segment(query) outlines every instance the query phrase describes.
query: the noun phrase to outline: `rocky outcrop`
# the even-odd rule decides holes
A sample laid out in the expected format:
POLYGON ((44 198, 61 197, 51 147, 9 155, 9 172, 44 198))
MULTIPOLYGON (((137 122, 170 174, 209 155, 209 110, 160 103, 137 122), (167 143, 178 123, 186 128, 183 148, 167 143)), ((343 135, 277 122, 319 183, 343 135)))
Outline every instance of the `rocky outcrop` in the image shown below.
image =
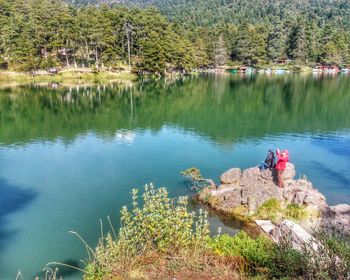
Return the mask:
POLYGON ((275 197, 283 207, 289 204, 294 204, 305 207, 305 209, 313 213, 317 216, 325 223, 331 223, 337 226, 341 226, 350 231, 350 205, 341 205, 330 207, 327 205, 325 197, 314 187, 310 181, 303 179, 294 180, 296 172, 293 164, 287 163, 286 169, 284 173, 284 188, 278 188, 276 184, 276 176, 275 171, 267 170, 261 172, 258 167, 249 168, 242 171, 238 168, 233 168, 223 173, 220 177, 221 186, 215 187, 211 187, 203 190, 199 196, 199 200, 207 204, 216 210, 226 213, 233 213, 235 208, 241 207, 245 207, 248 213, 253 214, 264 202, 275 197))
POLYGON ((209 194, 221 202, 215 206, 222 210, 229 210, 229 208, 240 206, 247 206, 250 212, 253 212, 268 199, 275 198, 284 204, 288 204, 292 203, 311 207, 317 210, 323 209, 326 205, 325 197, 312 186, 311 182, 302 179, 298 180, 293 180, 295 173, 294 164, 288 163, 284 174, 285 188, 278 188, 276 184, 274 171, 268 170, 261 172, 258 167, 250 168, 242 171, 238 168, 233 168, 227 171, 220 176, 221 185, 215 189, 211 188, 203 192, 209 194))
POLYGON ((256 224, 260 227, 262 231, 276 243, 279 244, 285 242, 287 242, 292 245, 293 249, 300 250, 307 245, 317 251, 320 246, 319 242, 310 234, 306 231, 299 225, 292 221, 288 220, 283 220, 277 224, 273 224, 270 220, 255 220, 256 224))
POLYGON ((241 175, 241 170, 238 168, 232 168, 225 172, 220 176, 220 180, 221 184, 238 184, 240 183, 241 175))
POLYGON ((334 206, 326 207, 323 214, 323 224, 328 227, 334 227, 347 232, 350 233, 350 205, 348 204, 341 204, 334 206))

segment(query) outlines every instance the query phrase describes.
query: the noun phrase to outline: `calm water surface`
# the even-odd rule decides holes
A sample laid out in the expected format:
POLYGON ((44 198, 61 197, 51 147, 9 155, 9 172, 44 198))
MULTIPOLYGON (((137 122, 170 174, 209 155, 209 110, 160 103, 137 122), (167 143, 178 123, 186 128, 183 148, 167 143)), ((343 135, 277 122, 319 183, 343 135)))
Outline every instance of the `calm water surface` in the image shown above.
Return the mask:
MULTIPOLYGON (((298 176, 305 174, 325 194, 329 204, 350 203, 350 76, 342 76, 317 78, 312 76, 292 75, 270 77, 264 76, 241 77, 233 76, 210 76, 186 78, 175 81, 161 81, 154 83, 138 83, 131 86, 114 85, 62 87, 58 88, 35 86, 0 88, 0 279, 14 279, 19 269, 28 279, 32 279, 50 260, 76 264, 85 256, 83 245, 67 231, 73 230, 78 232, 94 247, 100 234, 99 219, 109 215, 118 228, 119 209, 130 202, 130 192, 132 188, 141 188, 144 184, 152 182, 157 186, 167 186, 172 196, 191 194, 188 186, 179 173, 189 167, 196 166, 200 168, 204 176, 216 179, 222 171, 234 166, 245 168, 258 164, 265 156, 267 148, 289 148, 291 155, 291 161, 296 164, 298 176)), ((223 224, 216 218, 210 217, 214 229, 223 224)), ((79 275, 69 275, 64 279, 78 279, 79 275)), ((234 229, 226 226, 225 230, 232 233, 234 229)))

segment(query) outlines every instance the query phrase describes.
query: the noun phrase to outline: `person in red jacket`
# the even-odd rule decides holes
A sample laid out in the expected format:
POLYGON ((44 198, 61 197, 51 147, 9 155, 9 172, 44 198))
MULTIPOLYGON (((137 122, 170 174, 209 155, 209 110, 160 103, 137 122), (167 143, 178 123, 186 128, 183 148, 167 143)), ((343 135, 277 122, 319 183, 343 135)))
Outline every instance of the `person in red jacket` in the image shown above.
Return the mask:
POLYGON ((287 150, 283 150, 281 153, 279 149, 278 150, 277 148, 276 153, 278 160, 275 168, 277 172, 277 183, 278 187, 283 188, 284 186, 283 177, 283 173, 286 167, 286 163, 288 162, 289 158, 289 154, 287 150))

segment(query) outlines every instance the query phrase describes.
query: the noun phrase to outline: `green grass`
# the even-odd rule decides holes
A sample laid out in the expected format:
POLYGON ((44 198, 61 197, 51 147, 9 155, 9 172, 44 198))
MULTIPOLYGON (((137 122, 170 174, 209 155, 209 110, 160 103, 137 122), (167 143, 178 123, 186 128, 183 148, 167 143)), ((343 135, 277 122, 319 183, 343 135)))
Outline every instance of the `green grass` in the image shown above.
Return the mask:
POLYGON ((0 83, 16 83, 21 84, 35 82, 48 82, 65 83, 69 82, 74 83, 95 82, 94 83, 111 81, 111 80, 115 81, 119 80, 124 81, 136 80, 137 76, 129 72, 121 72, 119 73, 104 71, 94 73, 92 72, 80 72, 71 70, 62 72, 56 75, 39 75, 33 76, 29 74, 16 72, 6 71, 0 71, 0 83))
POLYGON ((271 199, 265 201, 257 210, 253 216, 254 219, 266 219, 270 220, 274 222, 278 222, 283 216, 283 210, 282 208, 279 200, 275 198, 271 198, 271 199))
POLYGON ((299 221, 304 220, 308 217, 308 213, 305 208, 305 207, 297 205, 298 204, 288 204, 284 212, 286 218, 287 218, 299 221))

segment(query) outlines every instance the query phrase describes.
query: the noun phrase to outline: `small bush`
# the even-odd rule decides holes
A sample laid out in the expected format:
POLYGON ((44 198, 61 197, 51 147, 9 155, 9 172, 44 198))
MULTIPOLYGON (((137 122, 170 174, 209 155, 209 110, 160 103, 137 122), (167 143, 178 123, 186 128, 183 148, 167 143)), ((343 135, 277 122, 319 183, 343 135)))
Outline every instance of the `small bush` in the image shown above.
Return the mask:
POLYGON ((272 252, 271 253, 271 260, 267 267, 268 267, 268 273, 271 279, 281 279, 285 278, 290 279, 296 279, 303 275, 304 264, 306 260, 302 253, 292 248, 291 244, 287 240, 277 245, 275 244, 272 252))
POLYGON ((305 207, 297 205, 298 204, 288 204, 284 212, 286 218, 289 218, 297 220, 303 220, 307 218, 308 214, 306 210, 305 211, 305 207))
POLYGON ((292 279, 333 280, 333 279, 342 280, 346 280, 350 279, 350 235, 333 229, 323 229, 315 233, 315 237, 319 243, 317 250, 306 244, 305 244, 300 251, 295 250, 288 239, 275 246, 269 268, 269 274, 271 279, 281 279, 281 277, 288 277, 292 279))
POLYGON ((240 231, 236 236, 230 236, 225 234, 221 235, 209 240, 209 246, 213 251, 215 253, 221 256, 242 256, 249 264, 251 269, 255 269, 259 267, 263 267, 267 266, 270 262, 270 254, 273 247, 272 243, 265 237, 261 236, 256 239, 251 239, 245 231, 240 231))
POLYGON ((85 279, 109 279, 113 271, 120 269, 125 270, 125 267, 131 266, 133 261, 136 257, 153 251, 165 254, 174 255, 184 250, 190 251, 192 256, 196 256, 203 250, 206 245, 205 241, 209 236, 208 222, 206 212, 200 210, 198 215, 187 210, 188 201, 188 197, 181 197, 177 199, 172 199, 168 197, 168 191, 164 188, 155 189, 152 184, 145 187, 142 197, 142 207, 139 206, 138 190, 132 190, 133 206, 130 211, 124 206, 121 212, 121 228, 117 237, 110 234, 103 240, 101 240, 94 254, 94 258, 88 265, 85 279))
POLYGON ((275 222, 282 216, 282 209, 279 200, 275 198, 270 198, 272 199, 267 200, 259 207, 254 215, 255 220, 256 219, 267 219, 271 220, 275 222))

